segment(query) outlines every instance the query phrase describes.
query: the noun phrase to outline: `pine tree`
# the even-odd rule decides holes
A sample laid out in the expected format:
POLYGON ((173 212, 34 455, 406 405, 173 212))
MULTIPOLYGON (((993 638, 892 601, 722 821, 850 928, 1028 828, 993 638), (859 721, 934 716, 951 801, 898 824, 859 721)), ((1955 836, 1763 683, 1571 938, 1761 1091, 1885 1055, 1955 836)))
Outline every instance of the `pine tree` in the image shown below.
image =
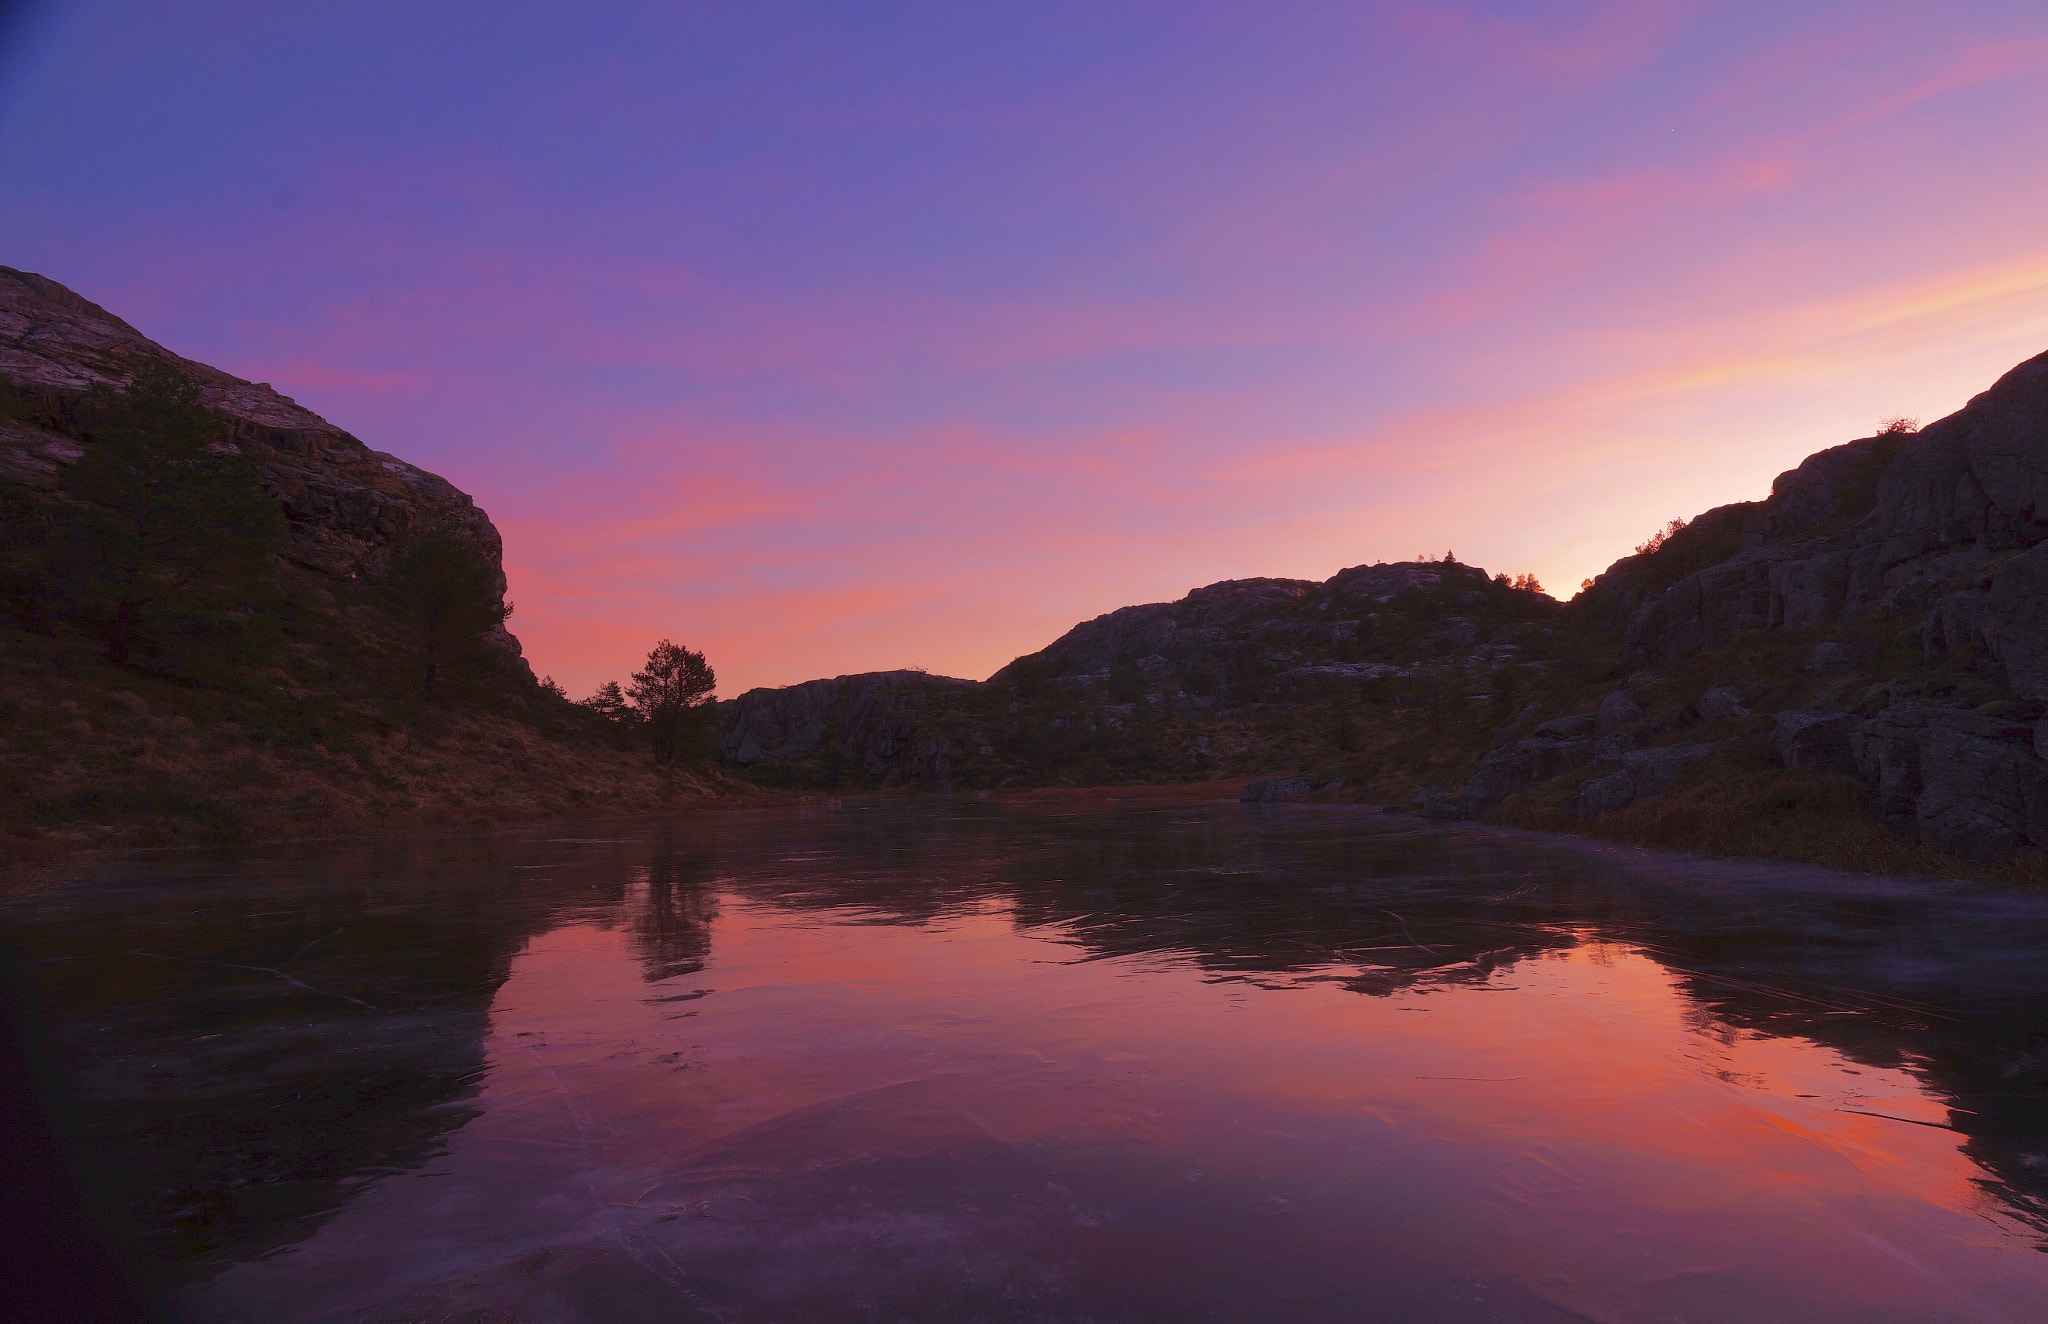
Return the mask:
POLYGON ((692 747, 709 742, 716 675, 701 653, 689 650, 664 639, 651 650, 645 670, 634 673, 626 695, 648 731, 656 763, 667 764, 692 747))
POLYGON ((401 684, 432 700, 451 683, 473 680, 488 672, 497 658, 488 637, 514 612, 511 604, 503 602, 500 575, 470 540, 449 530, 430 528, 411 534, 396 547, 380 586, 385 609, 400 629, 399 657, 405 678, 401 684))
POLYGON ((125 393, 99 392, 81 407, 89 444, 61 481, 68 500, 54 518, 40 595, 44 609, 102 640, 108 660, 118 666, 164 654, 184 639, 221 637, 246 631, 249 609, 262 598, 285 524, 278 503, 261 489, 261 461, 224 441, 219 423, 200 403, 198 385, 164 363, 139 368, 125 393))
POLYGON ((590 709, 613 723, 627 725, 637 716, 623 693, 619 682, 612 680, 601 684, 592 696, 578 702, 582 706, 590 709))

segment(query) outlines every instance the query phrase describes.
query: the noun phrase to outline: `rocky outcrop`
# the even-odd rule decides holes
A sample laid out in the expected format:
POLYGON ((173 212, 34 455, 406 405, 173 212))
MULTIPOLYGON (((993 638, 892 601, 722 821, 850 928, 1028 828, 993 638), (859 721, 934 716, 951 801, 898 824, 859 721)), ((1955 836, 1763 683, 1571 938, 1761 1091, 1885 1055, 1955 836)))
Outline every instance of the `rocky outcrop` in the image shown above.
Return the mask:
POLYGON ((1489 676, 1543 666, 1559 604, 1475 567, 1448 561, 1353 566, 1324 581, 1257 579, 1227 581, 1194 590, 1178 601, 1125 608, 1080 624, 1044 649, 1017 659, 981 684, 909 673, 883 673, 752 692, 724 707, 723 760, 781 785, 841 786, 849 774, 862 783, 980 786, 1191 778, 1281 766, 1333 769, 1360 745, 1363 708, 1447 711, 1489 676), (1290 715, 1306 708, 1330 714, 1321 749, 1279 748, 1290 715))
POLYGON ((1915 433, 1892 432, 1823 451, 1777 479, 1769 499, 1709 511, 1655 553, 1619 561, 1586 595, 1590 608, 1627 613, 1627 657, 1640 665, 1665 662, 1722 644, 1746 629, 1813 631, 1886 619, 1926 620, 1926 642, 1935 652, 1975 646, 2004 665, 2017 695, 2048 702, 2048 550, 2038 550, 2048 534, 2048 354, 2019 365, 1958 412, 1915 433), (1728 554, 1687 565, 1688 546, 1704 550, 1711 542, 1728 554))
POLYGON ((1119 669, 1151 690, 1231 691, 1246 701, 1299 698, 1321 687, 1405 678, 1431 659, 1511 661, 1541 649, 1551 599, 1507 587, 1506 580, 1455 562, 1406 562, 1350 567, 1322 582, 1268 578, 1226 581, 1193 590, 1177 602, 1127 607, 1080 624, 1042 650, 1018 659, 990 678, 994 685, 1058 680, 1105 685, 1119 669), (1401 656, 1399 661, 1368 656, 1389 642, 1401 656), (1427 602, 1418 631, 1415 614, 1403 608, 1427 602), (1385 638, 1398 616, 1401 638, 1385 638))
MULTIPOLYGON (((1782 637, 1805 651, 1798 678, 1819 698, 1777 711, 1768 747, 1782 766, 1852 777, 1863 785, 1872 816, 1939 848, 1979 858, 2048 847, 2048 770, 2037 744, 2048 697, 2048 354, 2020 364, 1962 410, 1915 433, 1898 429, 1819 452, 1777 479, 1768 499, 1709 510, 1650 551, 1618 561, 1572 605, 1621 634, 1623 667, 1656 675, 1698 655, 1782 637)), ((1590 768, 1570 800, 1585 821, 1656 793, 1715 746, 1669 744, 1676 732, 1645 731, 1635 702, 1618 690, 1593 715, 1594 736, 1620 740, 1587 754, 1556 730, 1494 749, 1466 788, 1460 803, 1475 813, 1581 765, 1590 768)), ((1733 687, 1719 686, 1699 696, 1688 720, 1726 725, 1750 714, 1733 687)))
POLYGON ((1796 710, 1778 713, 1774 739, 1779 758, 1786 766, 1854 776, 1871 788, 1873 812, 1882 820, 1940 848, 1971 856, 1995 856, 2023 848, 2048 849, 2048 765, 2035 750, 2036 725, 1966 710, 1899 701, 1870 718, 1851 713, 1796 710))
POLYGON ((1246 785, 1240 794, 1240 800, 1245 803, 1278 803, 1300 798, 1309 795, 1315 788, 1311 780, 1302 776, 1280 775, 1255 779, 1246 785))
POLYGON ((927 785, 946 785, 953 767, 953 739, 936 729, 947 699, 980 688, 976 682, 911 671, 894 671, 843 676, 786 687, 755 689, 721 705, 721 756, 729 763, 743 767, 765 764, 796 764, 827 753, 866 777, 927 785))
MULTIPOLYGON (((265 489, 279 501, 290 526, 281 555, 295 567, 335 581, 380 575, 395 544, 411 531, 429 527, 461 535, 493 568, 502 565, 502 543, 496 528, 471 498, 446 480, 367 445, 263 383, 253 383, 170 352, 105 310, 46 277, 0 266, 0 465, 0 480, 44 491, 57 489, 62 471, 90 445, 88 402, 94 392, 125 389, 145 363, 165 364, 199 386, 201 402, 220 423, 222 442, 262 458, 265 489)), ((501 629, 494 635, 500 647, 517 655, 517 641, 501 629)))

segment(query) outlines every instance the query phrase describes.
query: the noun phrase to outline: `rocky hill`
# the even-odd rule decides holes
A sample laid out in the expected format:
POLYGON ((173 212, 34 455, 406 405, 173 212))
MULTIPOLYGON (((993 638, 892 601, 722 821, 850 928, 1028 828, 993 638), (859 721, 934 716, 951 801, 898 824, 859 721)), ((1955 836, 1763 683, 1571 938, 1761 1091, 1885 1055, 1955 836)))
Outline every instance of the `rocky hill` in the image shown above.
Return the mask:
POLYGON ((1791 856, 1867 868, 1948 868, 1953 860, 2038 860, 2048 841, 2048 354, 2018 366, 1958 413, 1916 432, 1902 426, 1817 453, 1777 480, 1768 498, 1711 509, 1616 563, 1568 605, 1453 561, 1353 567, 1325 581, 1242 579, 1199 588, 1175 603, 1129 607, 1087 622, 980 683, 894 672, 749 693, 725 707, 723 757, 755 779, 793 787, 1080 785, 1269 773, 1248 795, 1393 800, 1436 817, 1472 817, 1712 851, 1791 856))
POLYGON ((1314 787, 1408 791, 1430 777, 1451 778, 1463 753, 1442 735, 1474 711, 1504 718, 1557 663, 1559 603, 1532 589, 1451 560, 1354 567, 1324 582, 1278 579, 1233 580, 1197 589, 1176 602, 1125 608, 1080 625, 1037 653, 1018 658, 984 682, 893 671, 749 692, 724 706, 724 760, 769 785, 849 789, 894 786, 964 789, 1188 780, 1284 770, 1306 773, 1314 787))
POLYGON ((673 786, 618 746, 601 722, 539 686, 507 629, 499 533, 471 498, 443 479, 364 443, 270 388, 177 356, 98 306, 44 277, 0 266, 0 688, 0 825, 12 843, 52 835, 79 840, 179 841, 289 832, 378 830, 421 822, 486 821, 600 804, 648 808, 701 786, 689 777, 673 786))
POLYGON ((1902 428, 1820 452, 1777 480, 1768 499, 1708 510, 1653 551, 1617 562, 1573 604, 1581 615, 1618 638, 1623 684, 1498 746, 1464 789, 1461 807, 1594 825, 1649 801, 1736 797, 1742 785, 1833 784, 1874 821, 1940 851, 1986 860, 2048 849, 2048 470, 2048 354, 2019 365, 1961 410, 1914 433, 1902 428))

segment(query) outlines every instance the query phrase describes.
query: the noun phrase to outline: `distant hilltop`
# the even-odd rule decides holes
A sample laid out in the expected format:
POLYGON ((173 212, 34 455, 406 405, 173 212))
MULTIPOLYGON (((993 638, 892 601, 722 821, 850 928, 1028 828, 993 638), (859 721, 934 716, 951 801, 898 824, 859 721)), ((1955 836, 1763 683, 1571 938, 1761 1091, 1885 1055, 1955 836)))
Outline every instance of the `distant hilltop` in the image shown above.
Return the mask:
POLYGON ((725 705, 723 757, 758 781, 791 787, 1076 785, 1263 774, 1251 798, 1390 799, 1436 818, 1473 817, 1707 850, 1809 858, 1867 868, 1945 869, 1944 860, 2037 861, 2048 842, 2048 354, 2023 362, 1957 413, 1917 431, 1908 423, 1817 453, 1777 479, 1769 496, 1672 522, 1567 603, 1453 560, 1353 567, 1324 582, 1256 578, 1209 585, 1174 603, 1129 607, 1082 624, 979 684, 895 671, 751 692, 725 705))

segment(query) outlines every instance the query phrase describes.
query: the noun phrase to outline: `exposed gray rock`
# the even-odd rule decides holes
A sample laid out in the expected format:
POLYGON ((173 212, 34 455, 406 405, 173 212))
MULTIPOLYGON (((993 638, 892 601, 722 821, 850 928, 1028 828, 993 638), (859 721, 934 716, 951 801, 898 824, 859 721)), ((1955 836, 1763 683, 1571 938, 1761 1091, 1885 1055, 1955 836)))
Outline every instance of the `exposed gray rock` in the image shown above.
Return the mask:
MULTIPOLYGON (((1411 676, 1422 651, 1475 650, 1482 633, 1478 622, 1466 615, 1437 617, 1446 600, 1487 608, 1488 625, 1514 629, 1548 616, 1551 599, 1510 589, 1478 568, 1450 562, 1353 566, 1322 582, 1268 578, 1226 581, 1194 590, 1176 602, 1127 607, 1080 624, 1039 652, 1019 658, 990 677, 994 685, 1066 684, 1081 676, 1107 678, 1119 668, 1134 668, 1148 685, 1200 695, 1222 688, 1241 701, 1303 700, 1346 686, 1411 676), (1388 617, 1407 610, 1404 595, 1418 595, 1429 604, 1426 614, 1406 616, 1403 634, 1392 641, 1404 664, 1362 660, 1388 617), (1434 630, 1416 629, 1420 619, 1440 621, 1434 630)), ((1527 660, 1512 650, 1536 648, 1546 636, 1540 627, 1520 644, 1506 644, 1486 655, 1495 664, 1527 660)))
POLYGON ((747 767, 759 763, 791 763, 810 758, 834 741, 849 764, 877 778, 893 771, 909 782, 942 782, 951 768, 949 741, 928 729, 937 708, 947 695, 980 688, 976 682, 905 670, 844 676, 787 687, 755 689, 721 705, 721 755, 727 762, 747 767))
POLYGON ((1591 714, 1581 714, 1550 719, 1537 726, 1532 734, 1537 737, 1557 739, 1572 739, 1593 734, 1596 718, 1591 714))
POLYGON ((1804 666, 1805 670, 1815 675, 1828 676, 1842 674, 1856 669, 1858 662, 1856 651, 1849 645, 1841 642, 1827 641, 1816 645, 1804 666))
POLYGON ((1777 714, 1773 740, 1779 759, 1785 766, 1856 775, 1858 768, 1855 740, 1863 725, 1862 720, 1850 714, 1821 712, 1810 710, 1789 710, 1777 714))
POLYGON ((1993 579, 1988 593, 1986 633, 1993 653, 2006 667, 2012 692, 2030 700, 2048 701, 2048 542, 2043 542, 2005 561, 1993 579))
POLYGON ((1497 751, 1486 757, 1461 791, 1457 804, 1466 816, 1475 816, 1493 808, 1514 793, 1538 786, 1552 778, 1593 761, 1596 743, 1590 738, 1563 740, 1546 737, 1532 737, 1497 751))
POLYGON ((1709 743, 1638 750, 1624 755, 1619 768, 1589 779, 1580 792, 1577 813, 1583 823, 1664 792, 1692 764, 1712 754, 1717 746, 1709 743))
POLYGON ((1642 718, 1644 710, 1624 691, 1617 691, 1606 696, 1599 706, 1595 716, 1595 732, 1600 735, 1608 735, 1620 732, 1642 718))
POLYGON ((1624 808, 1637 798, 1634 782, 1624 769, 1617 769, 1588 779, 1581 788, 1577 798, 1577 813, 1581 822, 1589 823, 1608 813, 1624 808))
MULTIPOLYGON (((1710 511, 1685 532, 1690 546, 1712 562, 1665 584, 1658 577, 1669 556, 1625 558, 1594 583, 1592 605, 1630 616, 1625 655, 1636 666, 1674 659, 1751 629, 1809 630, 1891 614, 1916 616, 1956 593, 1953 582, 1988 560, 2035 548, 2048 533, 2048 354, 2017 366, 1960 411, 1912 435, 1886 434, 1820 452, 1777 480, 1770 499, 1710 511)), ((1947 602, 1936 614, 1928 642, 1944 650, 1987 635, 2007 668, 2040 666, 2048 636, 2042 584, 2048 558, 2012 557, 1999 570, 2008 585, 1947 602)), ((2038 688, 2048 684, 2048 673, 2028 680, 2014 680, 2038 688)))
POLYGON ((1470 648, 1478 643, 1478 629, 1474 622, 1467 620, 1457 620, 1450 623, 1434 637, 1450 645, 1470 648))
POLYGON ((1876 717, 1858 722, 1851 736, 1859 776, 1875 787, 1878 814, 1886 821, 1942 849, 1977 858, 1990 858, 2021 846, 2048 847, 2048 765, 2033 751, 2031 726, 1964 710, 1897 702, 1876 717))
MULTIPOLYGON (((1650 668, 1731 642, 1746 632, 1836 633, 1861 641, 1827 640, 1815 645, 1804 670, 1821 677, 1849 677, 1875 663, 1875 639, 1917 636, 1925 665, 1944 669, 1960 690, 2003 684, 2021 703, 2048 703, 2048 353, 2020 364, 1958 412, 1913 434, 1890 432, 1818 453, 1778 478, 1768 499, 1709 510, 1651 554, 1624 558, 1597 579, 1582 603, 1593 619, 1625 624, 1624 664, 1650 668)), ((1842 773, 1862 780, 1878 817, 1933 844, 1979 857, 2048 841, 2041 790, 2048 729, 1967 709, 1896 703, 1873 717, 1805 710, 1779 713, 1774 742, 1786 766, 1842 773)), ((1581 801, 1591 812, 1622 794, 1604 782, 1581 801)))
MULTIPOLYGON (((99 390, 125 390, 144 364, 165 364, 200 387, 200 401, 220 424, 222 442, 262 460, 264 489, 277 499, 289 522, 281 555, 297 567, 335 580, 374 579, 382 572, 396 543, 411 531, 429 526, 464 538, 494 570, 503 561, 500 534, 472 498, 444 479, 367 445, 271 388, 181 357, 148 339, 130 325, 56 282, 32 273, 0 266, 0 378, 25 418, 0 426, 0 479, 47 491, 58 486, 60 472, 85 454, 79 441, 64 434, 89 396, 99 390)), ((520 645, 501 625, 492 633, 493 642, 516 658, 520 645)))
POLYGON ((1307 795, 1314 789, 1307 778, 1296 775, 1280 775, 1256 779, 1246 785, 1240 796, 1242 803, 1274 803, 1307 795))
POLYGON ((1695 711, 1702 720, 1711 721, 1730 720, 1747 715, 1752 711, 1741 704, 1738 691, 1733 687, 1724 685, 1709 689, 1695 702, 1695 711))

